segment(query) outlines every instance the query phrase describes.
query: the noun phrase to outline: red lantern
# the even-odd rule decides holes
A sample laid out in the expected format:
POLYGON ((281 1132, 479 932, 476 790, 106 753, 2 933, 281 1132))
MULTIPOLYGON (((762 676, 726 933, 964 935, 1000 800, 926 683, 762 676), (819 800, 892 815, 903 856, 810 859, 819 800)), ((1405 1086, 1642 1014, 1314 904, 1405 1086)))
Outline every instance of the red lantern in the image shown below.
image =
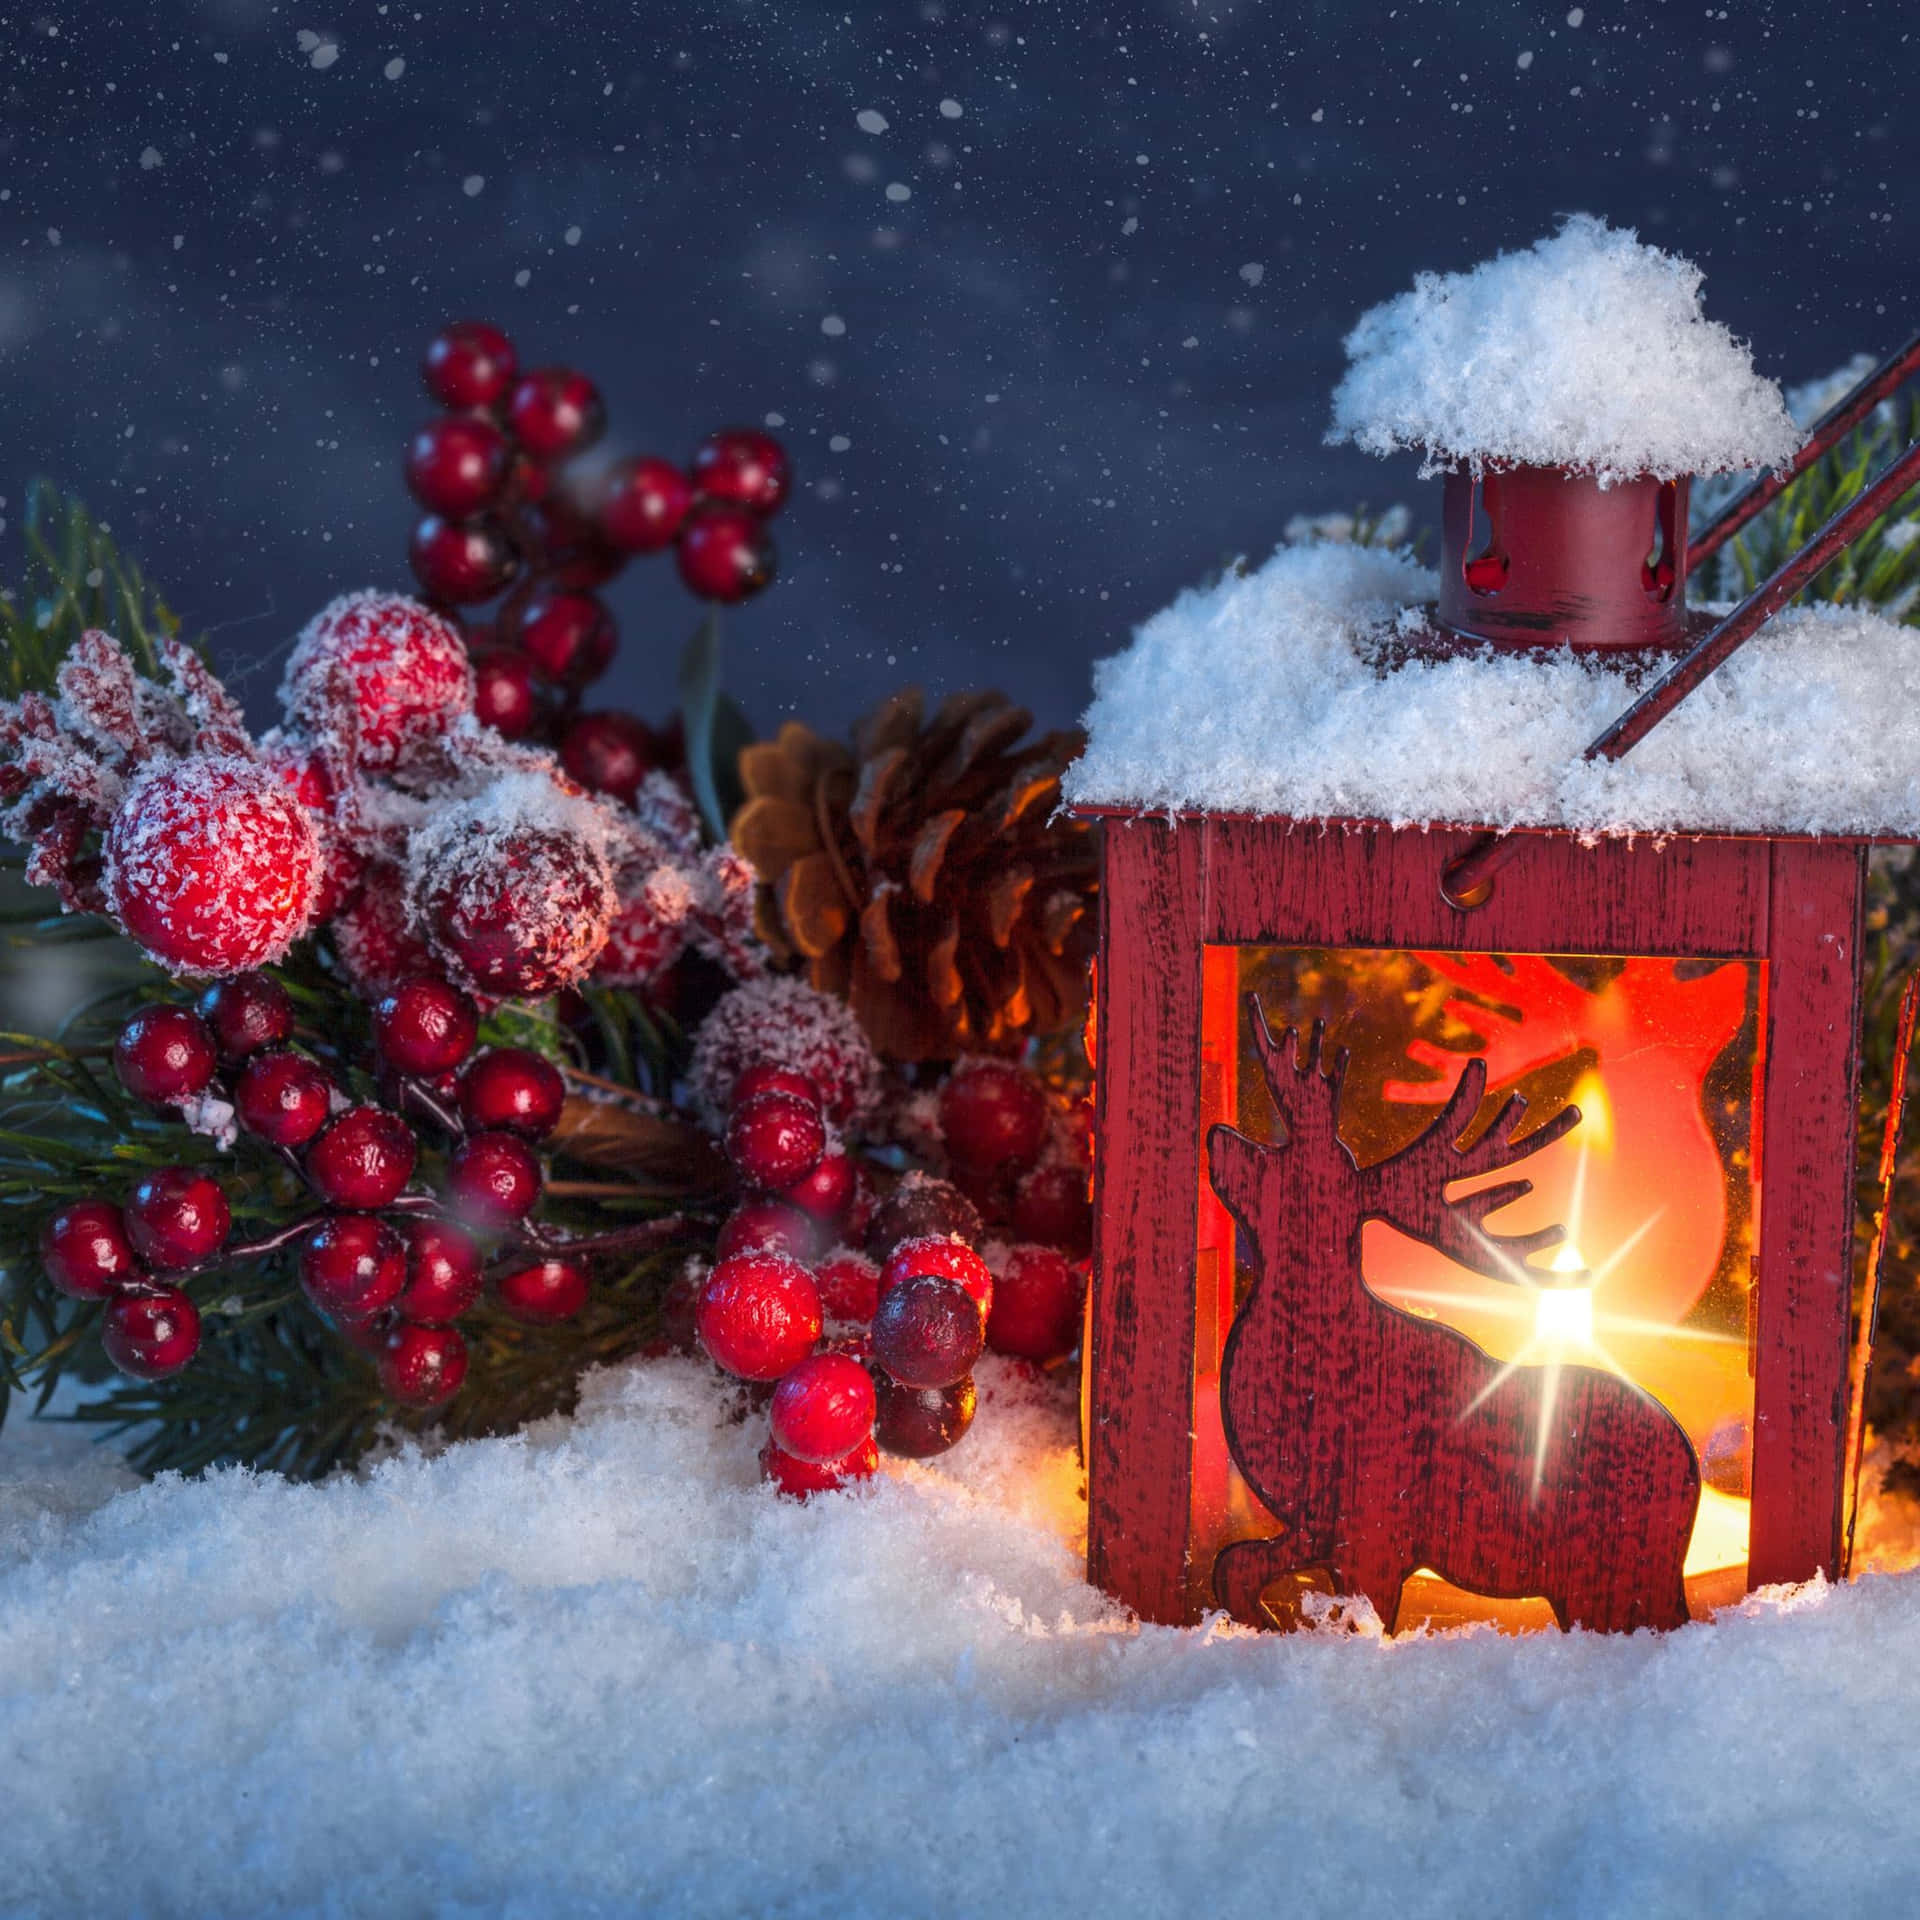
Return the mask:
MULTIPOLYGON (((1254 1625, 1288 1621, 1310 1590, 1366 1596, 1388 1628, 1425 1619, 1670 1627, 1762 1585, 1840 1572, 1846 1500, 1861 915, 1868 837, 1688 830, 1660 840, 1574 831, 1162 810, 1087 801, 1080 811, 1105 819, 1097 1040, 1096 1245, 1084 1371, 1091 1577, 1152 1621, 1191 1621, 1217 1606, 1254 1625)), ((1448 479, 1439 600, 1394 658, 1442 658, 1465 651, 1632 653, 1645 691, 1588 752, 1621 756, 1920 476, 1913 450, 1729 616, 1688 615, 1687 573, 1920 365, 1918 342, 1834 408, 1800 453, 1687 546, 1687 478, 1613 479, 1498 461, 1448 479)))

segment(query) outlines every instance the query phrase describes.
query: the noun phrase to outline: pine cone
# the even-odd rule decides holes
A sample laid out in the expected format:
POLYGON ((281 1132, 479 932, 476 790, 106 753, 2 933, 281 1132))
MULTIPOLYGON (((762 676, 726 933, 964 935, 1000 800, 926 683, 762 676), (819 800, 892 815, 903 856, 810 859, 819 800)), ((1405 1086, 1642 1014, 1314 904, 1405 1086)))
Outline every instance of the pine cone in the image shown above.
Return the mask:
POLYGON ((813 986, 848 999, 880 1054, 899 1060, 945 1059, 967 1051, 1014 1051, 1029 1032, 1047 1033, 1076 1022, 1085 1002, 1096 866, 1091 836, 1083 824, 1054 816, 1062 771, 1084 744, 1077 732, 1050 733, 1021 745, 1032 716, 994 692, 950 696, 924 725, 922 694, 909 688, 855 726, 852 751, 790 721, 775 739, 744 748, 739 767, 748 799, 732 823, 732 841, 761 875, 758 930, 777 955, 804 959, 813 986))

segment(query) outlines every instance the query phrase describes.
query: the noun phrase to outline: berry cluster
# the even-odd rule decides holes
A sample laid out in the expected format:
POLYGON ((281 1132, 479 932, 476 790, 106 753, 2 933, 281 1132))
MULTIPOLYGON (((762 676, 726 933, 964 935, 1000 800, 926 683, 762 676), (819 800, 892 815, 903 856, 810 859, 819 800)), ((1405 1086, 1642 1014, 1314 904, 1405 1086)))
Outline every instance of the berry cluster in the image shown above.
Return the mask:
MULTIPOLYGON (((980 1208, 957 1183, 909 1172, 876 1202, 867 1164, 844 1145, 816 1080, 792 1067, 763 1062, 732 1073, 724 1144, 747 1194, 719 1235, 714 1266, 680 1304, 700 1345, 719 1367, 744 1381, 773 1385, 762 1471, 782 1492, 802 1496, 870 1476, 881 1452, 925 1459, 955 1446, 972 1424, 976 1398, 972 1367, 986 1348, 1043 1364, 1067 1356, 1078 1343, 1085 1270, 1061 1246, 990 1238, 980 1208)), ((1017 1199, 1039 1171, 1055 1113, 1038 1079, 998 1063, 983 1063, 955 1076, 940 1096, 971 1168, 1009 1183, 1017 1199)))
POLYGON ((299 1282, 308 1302, 354 1346, 375 1356, 384 1393, 402 1405, 431 1410, 456 1394, 467 1372, 467 1347, 455 1325, 482 1295, 486 1242, 497 1252, 490 1284, 502 1308, 521 1321, 548 1325, 580 1312, 589 1291, 582 1257, 602 1243, 569 1241, 531 1222, 546 1180, 538 1148, 560 1122, 565 1085, 542 1056, 518 1047, 478 1048, 479 1009, 447 979, 427 974, 398 983, 374 1008, 372 1077, 386 1101, 354 1101, 343 1085, 350 1062, 332 1041, 296 1046, 294 1002, 273 977, 251 972, 215 983, 192 1006, 152 1004, 128 1019, 113 1047, 116 1074, 136 1099, 180 1110, 187 1124, 230 1140, 242 1129, 294 1170, 317 1209, 255 1243, 230 1243, 232 1210, 220 1181, 200 1167, 166 1167, 142 1177, 123 1206, 89 1197, 60 1210, 44 1227, 40 1248, 51 1283, 71 1298, 106 1301, 103 1339, 113 1363, 139 1379, 163 1379, 188 1365, 199 1347, 199 1314, 180 1281, 194 1273, 295 1249, 299 1282), (421 1121, 427 1123, 440 1172, 437 1194, 414 1185, 422 1153, 421 1121))
POLYGON ((600 439, 606 421, 602 397, 587 375, 561 366, 521 373, 511 340, 486 322, 459 322, 429 343, 422 370, 428 391, 447 411, 415 434, 406 459, 407 486, 426 514, 413 531, 412 569, 431 600, 467 610, 505 595, 492 617, 464 616, 475 651, 478 716, 511 739, 558 720, 564 758, 610 763, 611 783, 575 773, 601 790, 631 789, 664 751, 631 716, 611 713, 572 719, 580 692, 604 673, 618 646, 614 619, 596 593, 634 557, 673 548, 683 583, 699 598, 732 605, 760 591, 773 580, 777 560, 765 525, 790 491, 787 459, 778 441, 755 429, 726 429, 704 440, 686 471, 656 456, 625 456, 589 475, 577 459, 600 439))

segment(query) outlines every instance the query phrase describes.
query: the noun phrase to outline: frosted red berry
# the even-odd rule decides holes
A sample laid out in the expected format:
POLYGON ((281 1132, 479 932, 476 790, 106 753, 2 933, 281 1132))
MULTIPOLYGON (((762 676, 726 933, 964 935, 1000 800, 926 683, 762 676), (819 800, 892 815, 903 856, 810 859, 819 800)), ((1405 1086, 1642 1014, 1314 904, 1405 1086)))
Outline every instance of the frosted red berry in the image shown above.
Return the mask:
POLYGON ((137 778, 106 831, 104 884, 108 904, 121 925, 159 964, 175 974, 220 975, 244 971, 280 958, 309 925, 322 880, 321 848, 315 821, 266 768, 232 756, 205 756, 160 766, 137 778))
POLYGON ((650 729, 635 716, 616 710, 581 715, 570 723, 560 741, 560 760, 570 775, 588 789, 610 795, 631 806, 642 781, 656 763, 656 751, 650 729))
POLYGON ((1059 1248, 1077 1256, 1085 1256, 1091 1247, 1092 1215, 1086 1170, 1067 1164, 1043 1164, 1022 1177, 1015 1192, 1012 1214, 1013 1229, 1024 1240, 1059 1248))
POLYGON ((454 978, 474 990, 504 997, 545 995, 583 979, 601 955, 619 903, 604 851, 568 826, 526 825, 503 829, 487 814, 485 795, 476 810, 454 819, 425 853, 417 841, 408 901, 427 928, 438 960, 454 978))
POLYGON ((781 1197, 821 1221, 839 1221, 850 1211, 859 1195, 861 1179, 857 1163, 843 1150, 825 1152, 811 1170, 797 1181, 781 1189, 781 1197))
POLYGON ((764 1444, 759 1457, 763 1477, 783 1496, 803 1500, 814 1494, 834 1491, 873 1476, 878 1466, 878 1449, 870 1436, 841 1460, 824 1463, 805 1462, 786 1452, 771 1438, 764 1444))
POLYGON ((120 1208, 104 1199, 82 1199, 63 1207, 43 1225, 38 1242, 43 1267, 52 1285, 65 1296, 82 1300, 100 1299, 138 1277, 140 1269, 120 1208))
POLYGON ((176 1271, 191 1268, 211 1258, 225 1244, 231 1225, 230 1207, 223 1190, 214 1178, 192 1167, 167 1167, 148 1173, 135 1187, 124 1209, 125 1228, 136 1254, 157 1270, 176 1271))
POLYGON ((906 1240, 896 1247, 883 1266, 880 1286, 882 1297, 901 1284, 920 1275, 936 1275, 956 1282, 966 1290, 983 1317, 990 1311, 995 1292, 993 1275, 980 1255, 963 1241, 947 1236, 924 1236, 906 1240))
POLYGON ((222 1058, 229 1063, 243 1060, 267 1048, 277 1047, 291 1037, 295 1024, 295 1009, 287 990, 267 975, 247 972, 208 986, 198 1001, 198 1013, 210 1028, 222 1058))
POLYGON ((972 1422, 976 1407, 976 1390, 971 1374, 943 1388, 917 1388, 904 1386, 883 1372, 876 1380, 875 1442, 882 1451, 900 1457, 919 1459, 934 1457, 951 1449, 965 1435, 972 1422))
POLYGON ((120 1293, 108 1303, 102 1319, 101 1339, 108 1358, 121 1373, 145 1381, 157 1381, 178 1373, 192 1361, 200 1345, 200 1317, 192 1299, 177 1286, 150 1284, 120 1293))
POLYGON ((953 1236, 970 1243, 979 1241, 985 1229, 978 1208, 951 1183, 924 1175, 910 1173, 879 1203, 866 1234, 867 1251, 877 1259, 885 1260, 902 1241, 921 1236, 953 1236))
POLYGON ((696 1316, 700 1342, 717 1365, 741 1379, 776 1381, 813 1352, 822 1331, 822 1315, 818 1292, 808 1271, 791 1257, 767 1249, 732 1254, 717 1264, 702 1287, 696 1316))
POLYGON ((676 561, 683 583, 695 596, 728 605, 742 602, 763 590, 774 579, 778 562, 773 544, 757 516, 745 509, 722 504, 697 505, 687 517, 676 542, 676 561))
POLYGON ((325 1126, 331 1114, 331 1084, 325 1072, 312 1060, 290 1051, 273 1051, 255 1056, 240 1072, 233 1089, 236 1114, 241 1127, 272 1145, 284 1148, 302 1148, 325 1126))
POLYGON ((377 1107, 362 1105, 350 1108, 331 1121, 307 1151, 305 1166, 308 1179, 323 1199, 335 1206, 372 1212, 391 1204, 405 1188, 415 1165, 418 1147, 411 1129, 397 1115, 377 1107))
POLYGON ((395 1303, 407 1285, 407 1246, 396 1231, 367 1213, 347 1212, 331 1215, 317 1225, 301 1244, 298 1265, 301 1286, 314 1305, 322 1311, 348 1320, 361 1319, 395 1303))
POLYGON ((936 1274, 920 1274, 884 1292, 871 1324, 875 1361, 903 1386, 941 1389, 968 1375, 983 1349, 983 1317, 975 1300, 960 1283, 936 1274))
POLYGON ((783 1451, 808 1462, 824 1463, 845 1457, 872 1433, 875 1414, 875 1393, 872 1379, 865 1366, 842 1354, 828 1352, 809 1356, 781 1378, 774 1392, 768 1415, 773 1439, 783 1451))
POLYGON ((993 1293, 986 1333, 987 1346, 995 1352, 1044 1364, 1067 1356, 1081 1343, 1085 1281, 1084 1271, 1054 1248, 1029 1244, 1012 1247, 1002 1262, 993 1293))
POLYGON ((687 477, 670 463, 657 457, 635 456, 616 461, 604 479, 597 512, 598 525, 607 544, 624 554, 642 554, 660 551, 674 540, 692 503, 693 489, 687 477))
POLYGON ((417 523, 409 544, 409 562, 417 581, 431 598, 458 606, 485 602, 505 590, 517 575, 520 560, 502 528, 492 520, 456 521, 430 514, 417 523))
POLYGON ((505 1130, 535 1140, 546 1138, 560 1121, 565 1099, 565 1082, 557 1069, 538 1053, 526 1048, 500 1047, 486 1050, 469 1064, 460 1079, 459 1096, 462 1113, 473 1128, 505 1130))
POLYGON ((427 1325, 449 1325, 473 1307, 483 1286, 481 1251, 471 1236, 449 1222, 433 1219, 408 1221, 402 1230, 406 1246, 406 1285, 395 1304, 407 1320, 427 1325))
POLYGON ((832 1321, 865 1323, 870 1321, 877 1307, 880 1295, 880 1268, 859 1252, 842 1248, 815 1266, 815 1278, 825 1316, 832 1321))
POLYGON ((509 739, 519 739, 532 730, 540 715, 533 663, 525 654, 506 648, 491 648, 475 654, 473 665, 475 687, 474 710, 477 719, 509 739))
POLYGON ((404 595, 369 591, 339 596, 310 621, 290 654, 280 695, 289 715, 314 737, 356 764, 380 772, 407 764, 436 743, 473 708, 473 677, 465 643, 448 619, 404 595))
POLYGON ((588 592, 544 591, 532 597, 516 617, 514 639, 539 674, 560 685, 580 688, 600 677, 617 651, 617 631, 607 607, 588 592))
POLYGON ((745 1200, 722 1226, 716 1242, 716 1257, 722 1260, 734 1253, 759 1248, 781 1252, 803 1262, 812 1258, 820 1239, 818 1224, 800 1210, 780 1200, 761 1196, 745 1200))
POLYGON ((414 433, 405 460, 405 481, 414 498, 430 512, 460 520, 481 513, 499 499, 510 470, 507 438, 495 424, 481 416, 452 416, 431 422, 414 433))
POLYGON ((417 976, 397 984, 378 1002, 373 1015, 374 1035, 382 1056, 402 1075, 435 1077, 460 1066, 472 1051, 478 1033, 479 1013, 473 1001, 450 982, 434 976, 417 976))
POLYGON ((382 862, 370 868, 362 891, 332 922, 329 931, 333 946, 355 988, 370 997, 384 992, 402 978, 434 970, 434 953, 408 923, 403 889, 404 877, 398 868, 382 862))
POLYGON ((760 1063, 746 1067, 733 1082, 731 1105, 737 1108, 760 1093, 780 1092, 817 1106, 824 1105, 819 1084, 812 1077, 799 1071, 766 1063, 760 1063))
POLYGON ((448 325, 430 341, 423 360, 423 377, 428 393, 444 405, 458 410, 493 407, 505 401, 517 372, 517 357, 509 338, 499 329, 484 322, 464 321, 448 325))
POLYGON ((509 424, 522 449, 534 460, 549 464, 569 457, 596 441, 605 426, 604 406, 597 389, 584 374, 561 366, 529 372, 514 387, 508 405, 509 424))
POLYGON ((939 1095, 939 1113, 946 1149, 956 1165, 979 1174, 1024 1169, 1036 1161, 1047 1135, 1050 1112, 1044 1089, 1035 1076, 1007 1063, 985 1059, 962 1067, 949 1077, 939 1095))
POLYGON ((788 1188, 812 1171, 827 1148, 826 1126, 818 1108, 792 1095, 776 1092, 761 1094, 735 1108, 725 1135, 726 1150, 741 1178, 749 1184, 776 1190, 788 1188))
POLYGON ((515 1134, 499 1131, 473 1134, 454 1149, 447 1167, 447 1194, 451 1207, 458 1215, 483 1227, 500 1227, 524 1219, 538 1202, 545 1179, 540 1159, 529 1144, 515 1134))
POLYGON ((787 498, 790 483, 787 457, 780 443, 764 432, 748 428, 730 428, 711 435, 697 450, 692 465, 693 486, 700 500, 722 502, 745 509, 762 518, 775 514, 787 498))
POLYGON ((394 1402, 424 1412, 444 1405, 457 1394, 468 1372, 468 1350, 464 1339, 454 1328, 403 1323, 389 1333, 378 1356, 378 1374, 383 1392, 394 1402))
POLYGON ((554 1325, 576 1317, 587 1304, 590 1290, 588 1278, 582 1267, 560 1258, 543 1259, 500 1275, 492 1284, 502 1307, 514 1318, 531 1325, 554 1325))
POLYGON ((176 1006, 153 1006, 141 1010, 128 1020, 115 1041, 113 1056, 116 1073, 124 1087, 137 1098, 157 1104, 183 1101, 206 1090, 219 1063, 215 1039, 207 1023, 189 1009, 176 1006))

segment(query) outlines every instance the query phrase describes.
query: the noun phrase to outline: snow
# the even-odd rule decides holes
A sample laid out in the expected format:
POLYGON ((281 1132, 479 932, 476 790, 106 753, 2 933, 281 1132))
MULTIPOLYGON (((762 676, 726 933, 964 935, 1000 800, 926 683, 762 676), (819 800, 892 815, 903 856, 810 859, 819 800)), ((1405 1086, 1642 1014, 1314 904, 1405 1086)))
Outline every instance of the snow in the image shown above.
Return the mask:
POLYGON ((1438 581, 1406 554, 1326 541, 1283 547, 1262 567, 1187 592, 1141 626, 1128 650, 1096 666, 1087 753, 1067 771, 1067 801, 1148 811, 1211 810, 1306 818, 1374 818, 1398 825, 1568 826, 1588 835, 1720 829, 1897 836, 1920 835, 1920 632, 1854 607, 1813 606, 1780 615, 1619 763, 1585 763, 1581 752, 1636 696, 1625 669, 1590 656, 1499 656, 1490 649, 1448 660, 1411 660, 1383 672, 1378 652, 1416 627, 1438 581))
POLYGON ((1346 340, 1350 368, 1335 393, 1330 442, 1350 441, 1375 454, 1422 447, 1432 469, 1500 460, 1574 468, 1610 480, 1648 472, 1661 476, 1780 465, 1801 441, 1776 384, 1755 373, 1749 349, 1701 312, 1702 270, 1590 215, 1576 214, 1527 251, 1502 254, 1463 274, 1420 273, 1412 290, 1364 313, 1346 340))
POLYGON ((8 1911, 168 1916, 380 1913, 917 1915, 1376 1912, 1902 1911, 1911 1894, 1904 1767, 1920 1702, 1920 1579, 1905 1574, 1773 1595, 1668 1636, 1276 1634, 1139 1627, 1084 1584, 1070 1403, 991 1364, 974 1432, 943 1462, 889 1465, 872 1488, 795 1506, 757 1483, 758 1421, 729 1424, 708 1370, 670 1359, 595 1376, 576 1419, 307 1487, 234 1471, 137 1487, 109 1454, 20 1420, 0 1435, 0 1725, 9 1771, 8 1911))

